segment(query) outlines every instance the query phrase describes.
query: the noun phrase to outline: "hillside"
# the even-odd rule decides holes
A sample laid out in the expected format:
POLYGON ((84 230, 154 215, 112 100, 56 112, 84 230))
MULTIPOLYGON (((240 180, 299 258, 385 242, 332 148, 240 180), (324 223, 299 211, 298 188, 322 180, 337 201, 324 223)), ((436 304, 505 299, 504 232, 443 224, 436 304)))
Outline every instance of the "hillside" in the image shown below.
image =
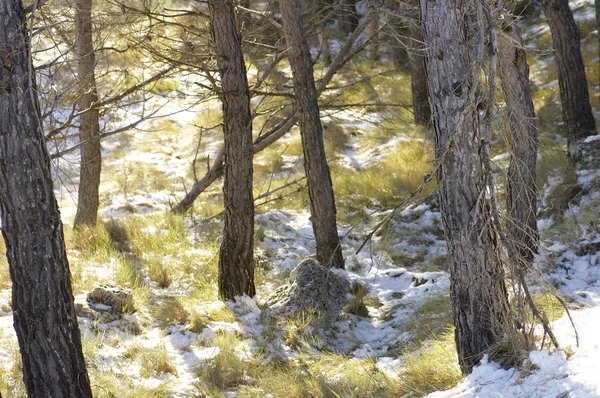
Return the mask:
MULTIPOLYGON (((185 215, 172 214, 169 209, 186 194, 192 182, 207 172, 221 145, 221 131, 202 128, 220 122, 221 106, 217 100, 203 100, 178 94, 192 92, 202 79, 185 74, 171 77, 143 101, 144 111, 159 109, 164 117, 148 119, 134 128, 102 140, 101 225, 93 229, 73 230, 79 175, 79 159, 76 151, 53 161, 55 189, 64 222, 72 280, 87 365, 95 397, 379 397, 421 396, 442 397, 600 397, 596 363, 600 353, 600 234, 600 170, 575 171, 566 158, 566 140, 559 135, 561 122, 560 103, 549 30, 538 10, 522 20, 540 136, 538 168, 540 248, 529 281, 536 303, 546 311, 562 350, 552 348, 539 327, 539 349, 524 355, 526 359, 508 370, 486 358, 467 378, 460 375, 454 344, 447 255, 435 182, 429 183, 407 204, 395 209, 420 186, 433 164, 432 133, 412 123, 411 110, 401 104, 411 103, 410 75, 396 71, 392 61, 384 58, 376 64, 364 58, 353 59, 333 81, 339 87, 324 94, 321 116, 338 209, 337 221, 347 269, 332 271, 351 283, 353 299, 329 331, 314 331, 310 315, 275 326, 261 322, 261 307, 270 294, 289 280, 292 268, 315 252, 298 127, 254 157, 255 227, 256 297, 225 303, 217 298, 217 265, 223 212, 221 180, 211 186, 185 215), (106 284, 132 293, 134 308, 116 319, 90 317, 87 294, 106 284), (356 253, 374 227, 390 217, 360 252, 356 253), (364 103, 369 106, 333 106, 364 103), (568 188, 578 185, 577 195, 568 188)), ((0 262, 0 391, 4 397, 24 397, 22 366, 12 319, 10 277, 4 255, 0 262)), ((600 100, 598 44, 593 0, 574 0, 570 2, 579 26, 592 103, 599 120, 600 100)), ((103 121, 109 130, 134 122, 143 110, 139 103, 103 121)), ((499 137, 492 148, 501 194, 507 147, 499 137)), ((258 97, 252 101, 259 109, 279 106, 275 99, 258 97)), ((77 142, 73 140, 50 145, 51 154, 77 142)), ((291 70, 282 66, 277 78, 290 79, 291 70)), ((327 67, 317 62, 314 75, 323 76, 327 67)), ((249 63, 249 80, 257 79, 258 70, 249 63)), ((341 44, 332 38, 331 49, 334 54, 341 44)))

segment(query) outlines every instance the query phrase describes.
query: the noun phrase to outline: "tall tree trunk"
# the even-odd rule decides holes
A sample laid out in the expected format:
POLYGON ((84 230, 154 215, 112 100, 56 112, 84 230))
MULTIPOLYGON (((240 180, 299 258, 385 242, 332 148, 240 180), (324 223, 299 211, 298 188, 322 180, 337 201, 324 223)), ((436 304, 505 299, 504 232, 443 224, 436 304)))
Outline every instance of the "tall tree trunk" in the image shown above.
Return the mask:
POLYGON ((92 396, 83 356, 79 328, 74 308, 69 269, 64 243, 62 222, 53 190, 50 163, 41 126, 39 105, 34 85, 27 29, 20 0, 0 0, 0 48, 2 52, 0 71, 0 209, 2 224, 2 232, 6 245, 12 283, 12 299, 14 323, 22 357, 24 382, 29 397, 47 397, 64 398, 92 396))
POLYGON ((558 77, 562 108, 563 119, 567 138, 570 143, 575 140, 596 134, 595 120, 590 106, 587 81, 580 48, 580 36, 567 0, 543 0, 543 8, 550 27, 558 71, 558 77))
POLYGON ((317 99, 318 99, 313 73, 312 63, 300 15, 300 4, 298 0, 281 0, 280 4, 283 17, 283 23, 289 54, 289 61, 292 69, 294 84, 294 89, 303 149, 305 169, 311 206, 312 223, 316 241, 318 260, 323 266, 344 268, 344 261, 336 224, 336 210, 333 189, 323 141, 323 135, 317 99))
MULTIPOLYGON (((249 12, 241 10, 240 11, 238 7, 238 31, 242 37, 246 37, 246 33, 250 27, 252 20, 251 15, 249 12)), ((239 6, 246 9, 250 9, 250 0, 239 0, 238 3, 239 6)))
POLYGON ((515 19, 508 14, 503 19, 502 34, 498 36, 498 47, 500 66, 501 83, 506 104, 506 109, 509 126, 509 142, 512 154, 507 177, 507 207, 508 217, 507 228, 510 236, 514 241, 515 247, 524 266, 530 266, 537 248, 539 237, 537 226, 536 164, 538 144, 534 110, 529 79, 529 70, 525 52, 522 47, 522 40, 519 28, 515 19))
POLYGON ((318 19, 319 29, 319 38, 321 45, 321 57, 323 61, 325 66, 330 66, 332 61, 330 48, 328 38, 328 30, 329 20, 325 18, 328 13, 331 6, 331 0, 315 0, 315 14, 318 19))
POLYGON ((359 19, 356 7, 357 0, 340 0, 337 2, 339 11, 337 19, 339 28, 343 33, 348 34, 352 33, 358 25, 359 19))
MULTIPOLYGON (((391 13, 386 13, 387 22, 384 26, 386 34, 386 45, 387 51, 392 59, 396 70, 403 72, 408 70, 410 65, 409 55, 407 49, 414 46, 410 38, 411 34, 409 25, 405 20, 391 13)), ((385 6, 394 8, 398 6, 397 1, 393 0, 385 0, 385 6)), ((417 4, 419 0, 414 0, 417 4)))
POLYGON ((372 12, 369 16, 370 20, 368 28, 369 43, 368 50, 368 56, 369 60, 377 62, 379 58, 380 48, 380 29, 379 16, 376 12, 372 12))
POLYGON ((431 110, 428 99, 427 79, 425 66, 424 49, 422 44, 423 40, 421 29, 417 26, 411 25, 410 30, 410 34, 412 41, 412 49, 409 54, 411 70, 411 82, 413 109, 415 123, 421 125, 427 125, 431 120, 431 110))
POLYGON ((435 147, 436 161, 442 163, 437 173, 443 225, 449 254, 451 279, 451 294, 455 328, 455 338, 461 370, 465 373, 469 372, 490 346, 502 340, 507 331, 508 319, 508 299, 504 279, 504 271, 498 255, 495 234, 491 227, 489 210, 485 198, 486 189, 480 149, 482 138, 479 129, 478 112, 473 101, 474 62, 472 37, 477 37, 472 31, 469 15, 474 5, 472 1, 451 1, 421 0, 421 15, 423 34, 427 49, 426 62, 430 102, 432 109, 435 132, 435 147))
POLYGON ((100 141, 92 139, 100 134, 98 109, 93 105, 98 101, 98 97, 95 76, 95 56, 92 35, 93 28, 92 21, 92 0, 76 0, 77 18, 77 30, 78 38, 77 42, 78 72, 80 83, 79 111, 83 112, 80 117, 80 142, 88 142, 80 149, 80 175, 77 210, 74 222, 74 227, 79 227, 83 225, 95 225, 97 221, 97 216, 99 204, 99 190, 101 170, 101 150, 100 141))
MULTIPOLYGON (((595 0, 596 23, 596 24, 598 43, 598 55, 600 59, 600 0, 595 0)), ((599 61, 597 68, 598 66, 598 74, 599 72, 598 79, 599 79, 597 83, 599 87, 599 91, 600 89, 600 63, 599 61)))
POLYGON ((225 299, 231 299, 241 295, 255 296, 254 278, 253 241, 254 226, 253 181, 253 156, 252 123, 250 108, 250 98, 245 65, 241 47, 240 35, 237 30, 232 0, 209 0, 211 33, 214 41, 217 63, 221 77, 224 130, 224 224, 223 235, 219 259, 219 296, 225 299))

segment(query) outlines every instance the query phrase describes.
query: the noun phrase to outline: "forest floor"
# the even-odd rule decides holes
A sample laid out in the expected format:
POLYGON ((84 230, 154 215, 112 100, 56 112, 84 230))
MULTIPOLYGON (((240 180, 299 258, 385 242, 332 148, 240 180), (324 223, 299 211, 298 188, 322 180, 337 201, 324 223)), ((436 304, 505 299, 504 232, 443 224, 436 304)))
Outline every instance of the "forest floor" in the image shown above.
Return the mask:
MULTIPOLYGON (((93 230, 74 232, 70 226, 74 217, 79 163, 76 155, 68 155, 55 163, 56 191, 64 221, 76 302, 83 304, 89 291, 104 284, 127 288, 133 292, 136 311, 112 322, 102 323, 79 317, 86 359, 95 395, 102 397, 385 397, 430 395, 436 397, 599 397, 600 387, 596 363, 600 353, 600 230, 596 224, 600 214, 600 170, 576 171, 570 168, 564 153, 565 142, 556 134, 561 118, 548 30, 537 15, 526 21, 526 47, 538 49, 529 53, 540 140, 539 167, 541 247, 529 279, 537 304, 547 312, 562 350, 546 347, 529 353, 519 366, 508 369, 486 359, 465 379, 460 375, 454 348, 446 250, 434 185, 427 186, 412 204, 398 211, 357 255, 356 251, 373 227, 422 182, 431 165, 431 146, 426 132, 410 123, 412 116, 406 109, 377 107, 322 111, 326 143, 330 157, 346 270, 334 271, 352 283, 355 299, 328 332, 311 330, 309 316, 272 327, 260 323, 260 306, 275 288, 287 282, 292 268, 316 251, 302 174, 302 153, 297 127, 255 159, 255 198, 284 185, 284 190, 263 197, 256 216, 256 297, 225 303, 217 299, 216 278, 220 234, 221 190, 218 182, 200 197, 190 213, 179 217, 168 211, 191 185, 195 172, 200 178, 219 147, 219 132, 200 132, 196 125, 209 125, 220 117, 220 105, 215 101, 190 109, 191 102, 154 95, 145 106, 176 115, 167 119, 156 119, 104 141, 100 215, 105 224, 93 230), (568 185, 581 185, 582 192, 569 204, 562 203, 568 185), (571 320, 553 295, 561 296, 569 305, 571 320)), ((5 260, 0 265, 0 392, 7 397, 24 397, 18 346, 12 324, 10 281, 5 260)), ((410 103, 410 78, 402 73, 385 73, 357 60, 339 80, 371 73, 373 78, 350 94, 331 93, 350 103, 364 94, 382 103, 410 103)), ((592 84, 593 108, 600 109, 597 43, 592 0, 570 1, 580 25, 583 51, 592 84)), ((507 155, 501 137, 492 148, 499 171, 507 155)), ((128 114, 119 121, 106 120, 112 127, 127 124, 128 114)), ((182 77, 175 82, 182 87, 195 84, 182 77)))

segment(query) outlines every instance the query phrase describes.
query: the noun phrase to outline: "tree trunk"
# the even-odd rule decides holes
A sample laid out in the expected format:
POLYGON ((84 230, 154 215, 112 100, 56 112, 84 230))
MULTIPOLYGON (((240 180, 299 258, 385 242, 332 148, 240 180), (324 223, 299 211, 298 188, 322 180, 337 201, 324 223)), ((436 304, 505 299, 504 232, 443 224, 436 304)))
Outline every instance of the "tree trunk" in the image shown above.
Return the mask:
MULTIPOLYGON (((597 35, 599 48, 598 55, 600 59, 600 0, 595 0, 596 21, 597 35)), ((598 64, 598 73, 599 71, 598 79, 599 79, 597 83, 598 85, 599 91, 600 89, 600 61, 598 64)))
POLYGON ((372 12, 369 16, 370 20, 368 30, 369 43, 368 50, 368 56, 369 60, 376 62, 379 58, 380 48, 380 31, 379 16, 376 12, 372 12))
POLYGON ((358 14, 356 8, 356 0, 341 0, 335 3, 339 4, 338 8, 339 10, 337 19, 339 28, 343 33, 348 34, 352 33, 356 28, 358 26, 359 20, 358 14))
POLYGON ((317 259, 323 266, 344 268, 344 261, 336 224, 336 210, 330 174, 324 147, 322 128, 317 99, 317 93, 314 80, 312 63, 300 16, 300 4, 298 0, 281 0, 280 4, 283 17, 284 28, 289 54, 289 60, 293 75, 295 96, 303 149, 305 170, 307 179, 311 210, 313 228, 316 240, 317 252, 317 259))
POLYGON ((241 295, 255 296, 254 278, 253 241, 254 226, 253 181, 253 156, 252 123, 250 108, 250 98, 245 65, 241 47, 240 35, 237 30, 232 0, 209 0, 211 33, 214 43, 217 62, 221 78, 224 130, 224 228, 219 260, 219 296, 225 299, 231 299, 241 295))
POLYGON ((449 253, 451 280, 451 294, 455 328, 455 338, 461 370, 465 373, 469 372, 490 346, 502 340, 507 331, 508 299, 504 279, 504 271, 498 255, 495 233, 491 227, 490 215, 485 196, 486 189, 480 147, 482 138, 479 129, 478 112, 473 101, 474 62, 472 37, 478 37, 471 30, 469 14, 474 4, 470 1, 457 2, 453 1, 421 0, 421 15, 423 34, 427 50, 426 60, 429 94, 435 130, 435 147, 436 161, 442 165, 437 171, 443 225, 449 253))
MULTIPOLYGON (((409 25, 405 20, 391 13, 386 13, 387 22, 384 26, 386 34, 386 45, 387 51, 393 62, 396 70, 402 72, 408 71, 410 66, 410 62, 407 48, 413 47, 413 44, 410 39, 411 34, 409 25)), ((385 0, 385 6, 394 8, 398 6, 397 1, 393 0, 385 0)))
POLYGON ((507 176, 507 208, 508 216, 507 227, 510 238, 514 241, 520 260, 526 267, 530 266, 537 249, 539 237, 537 226, 536 165, 538 144, 534 110, 529 79, 529 70, 525 52, 522 47, 522 38, 515 18, 505 15, 502 33, 498 37, 498 47, 500 66, 501 83, 506 104, 506 109, 509 128, 509 142, 512 154, 507 176))
POLYGON ((14 323, 22 357, 24 382, 29 397, 45 397, 64 398, 92 396, 83 356, 79 328, 74 308, 69 269, 64 243, 62 222, 53 190, 50 163, 41 126, 40 114, 28 45, 27 28, 23 18, 21 0, 0 0, 0 47, 2 54, 0 70, 0 211, 2 222, 2 232, 6 245, 12 283, 12 299, 14 323))
POLYGON ((100 141, 92 139, 100 134, 99 119, 99 113, 95 104, 98 100, 97 88, 95 78, 95 56, 92 35, 93 28, 92 21, 92 0, 76 0, 77 18, 77 30, 78 38, 77 42, 78 70, 80 85, 79 111, 83 112, 80 117, 80 142, 88 142, 80 149, 80 175, 77 210, 73 226, 77 228, 83 225, 88 225, 92 226, 96 224, 99 204, 99 190, 101 170, 101 150, 100 141))
POLYGON ((580 36, 567 0, 543 0, 543 7, 550 27, 558 71, 558 77, 562 108, 563 119, 567 138, 570 143, 575 140, 596 134, 595 120, 590 106, 587 81, 580 48, 580 36))
POLYGON ((422 44, 423 40, 422 32, 418 26, 411 25, 410 30, 410 35, 412 39, 412 45, 413 49, 409 52, 409 57, 411 69, 411 82, 413 109, 415 123, 421 125, 428 125, 431 120, 431 110, 428 99, 427 79, 425 66, 424 51, 422 44))
POLYGON ((330 48, 328 38, 328 30, 329 20, 325 18, 329 10, 332 5, 330 0, 316 0, 314 6, 315 4, 315 15, 318 20, 319 28, 319 38, 321 45, 321 57, 323 61, 325 66, 330 66, 332 61, 330 48))

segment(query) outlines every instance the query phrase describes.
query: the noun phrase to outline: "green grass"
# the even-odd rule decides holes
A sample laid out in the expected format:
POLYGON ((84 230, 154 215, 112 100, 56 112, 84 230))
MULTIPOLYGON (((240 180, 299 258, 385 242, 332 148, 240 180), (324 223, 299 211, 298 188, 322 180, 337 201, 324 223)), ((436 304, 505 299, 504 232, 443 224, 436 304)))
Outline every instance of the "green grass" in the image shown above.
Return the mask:
POLYGON ((428 339, 432 336, 436 336, 444 333, 444 331, 451 327, 453 323, 453 314, 449 294, 437 294, 431 296, 427 301, 416 309, 403 329, 411 334, 411 341, 417 344, 428 339))
MULTIPOLYGON (((332 166, 332 177, 342 219, 345 216, 365 206, 374 206, 373 200, 385 207, 397 204, 414 192, 424 182, 424 176, 428 174, 432 168, 431 145, 427 141, 413 140, 404 142, 384 156, 381 161, 363 169, 358 170, 338 165, 332 166)), ((435 183, 430 181, 421 192, 422 197, 431 194, 435 188, 435 183)))
POLYGON ((11 281, 8 262, 6 256, 6 249, 4 239, 0 235, 0 289, 5 289, 10 288, 12 284, 11 281))
POLYGON ((434 336, 425 343, 421 349, 408 357, 401 372, 399 380, 394 387, 394 396, 423 396, 435 391, 444 390, 454 387, 462 378, 458 363, 454 341, 454 329, 448 329, 434 336))

